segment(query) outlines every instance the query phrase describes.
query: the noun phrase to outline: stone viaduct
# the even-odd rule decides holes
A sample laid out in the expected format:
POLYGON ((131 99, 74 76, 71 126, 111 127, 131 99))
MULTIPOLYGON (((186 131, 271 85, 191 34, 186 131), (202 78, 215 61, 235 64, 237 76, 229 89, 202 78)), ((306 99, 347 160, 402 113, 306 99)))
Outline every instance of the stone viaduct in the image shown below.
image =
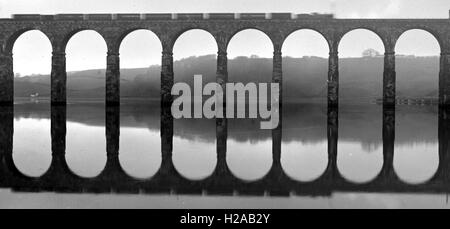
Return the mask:
POLYGON ((119 47, 123 38, 132 31, 140 29, 149 29, 158 36, 162 44, 161 93, 162 106, 161 117, 161 145, 162 163, 158 172, 152 178, 141 180, 130 177, 121 168, 119 158, 120 106, 105 106, 106 117, 107 163, 102 173, 96 178, 82 178, 71 172, 65 160, 66 134, 66 106, 51 106, 52 163, 48 171, 42 176, 37 178, 25 176, 15 167, 12 154, 14 106, 0 106, 0 187, 21 191, 94 192, 159 193, 190 193, 272 195, 288 195, 292 193, 303 195, 330 195, 335 191, 370 192, 399 192, 450 193, 450 148, 448 142, 450 138, 450 79, 450 19, 336 19, 329 17, 310 16, 275 14, 120 14, 56 15, 18 15, 11 19, 0 19, 0 104, 13 105, 13 63, 12 48, 16 39, 24 32, 37 29, 46 34, 52 44, 51 97, 52 105, 66 105, 66 70, 65 47, 71 36, 82 30, 94 30, 103 36, 107 45, 106 104, 116 105, 120 102, 119 85, 120 71, 119 47), (293 32, 303 29, 312 29, 322 34, 329 46, 328 97, 328 167, 319 179, 309 182, 302 182, 291 179, 283 171, 281 164, 281 146, 282 120, 277 128, 272 131, 272 168, 266 176, 256 181, 242 181, 232 175, 226 163, 228 128, 227 119, 216 119, 217 166, 214 172, 210 177, 197 181, 188 180, 175 170, 172 160, 173 136, 173 119, 170 112, 172 97, 170 93, 173 82, 173 46, 179 36, 190 29, 201 29, 210 32, 217 42, 217 82, 223 85, 228 81, 227 60, 227 46, 233 35, 245 29, 256 29, 266 33, 273 43, 273 82, 282 83, 282 57, 281 50, 284 40, 293 32), (372 31, 380 37, 385 47, 383 86, 383 167, 379 175, 369 183, 355 184, 345 179, 337 170, 339 61, 338 50, 339 41, 346 33, 361 28, 372 31), (427 182, 415 185, 402 182, 396 175, 393 168, 395 129, 395 46, 398 39, 404 32, 413 29, 422 29, 432 34, 439 43, 441 51, 439 82, 439 168, 435 175, 427 182))
POLYGON ((0 19, 0 103, 9 104, 13 103, 13 63, 12 48, 16 39, 23 33, 29 30, 40 30, 48 37, 52 45, 51 98, 52 104, 66 104, 66 70, 65 47, 71 36, 82 30, 93 30, 98 32, 104 39, 107 45, 106 88, 106 104, 118 104, 120 99, 119 83, 120 71, 120 65, 119 49, 122 39, 133 30, 144 29, 154 32, 159 38, 162 46, 161 69, 161 89, 162 102, 170 104, 172 99, 170 93, 173 82, 173 46, 178 37, 185 32, 192 29, 201 29, 210 33, 216 40, 218 49, 217 54, 217 82, 223 84, 227 82, 227 46, 234 34, 246 29, 256 29, 261 31, 269 37, 273 44, 273 82, 282 83, 282 55, 281 51, 284 40, 293 32, 303 29, 312 29, 323 35, 329 46, 328 101, 330 105, 337 105, 339 88, 338 47, 341 38, 347 33, 356 29, 367 29, 378 35, 384 44, 385 50, 383 85, 383 99, 385 105, 393 105, 395 101, 395 46, 398 39, 404 32, 413 29, 419 29, 427 31, 433 35, 439 43, 441 51, 439 82, 439 100, 441 105, 450 105, 450 19, 336 19, 332 17, 317 15, 306 16, 282 13, 262 14, 254 14, 70 14, 48 15, 15 15, 10 19, 0 19))

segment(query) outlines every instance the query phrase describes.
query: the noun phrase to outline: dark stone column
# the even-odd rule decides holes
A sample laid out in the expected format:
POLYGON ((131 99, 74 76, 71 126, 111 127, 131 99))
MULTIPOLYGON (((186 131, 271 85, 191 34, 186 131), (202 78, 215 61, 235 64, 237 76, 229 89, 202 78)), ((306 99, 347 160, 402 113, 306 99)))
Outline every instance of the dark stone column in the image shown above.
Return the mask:
POLYGON ((172 158, 173 142, 173 127, 174 129, 173 117, 171 113, 171 107, 173 100, 171 93, 172 88, 174 83, 173 62, 173 54, 171 49, 164 47, 162 54, 161 77, 161 128, 160 126, 161 140, 162 160, 160 170, 161 174, 166 177, 173 173, 174 169, 172 158))
POLYGON ((273 54, 273 68, 272 83, 278 83, 280 88, 278 101, 279 99, 279 123, 276 128, 272 130, 272 144, 273 164, 272 169, 273 175, 277 176, 277 181, 280 181, 280 176, 284 174, 281 163, 281 154, 282 132, 282 101, 281 103, 282 97, 282 53, 280 49, 276 48, 273 54))
POLYGON ((173 55, 171 50, 164 49, 162 55, 161 76, 161 102, 163 106, 171 106, 173 99, 171 94, 171 90, 173 86, 174 82, 173 63, 173 55))
POLYGON ((8 166, 6 160, 8 157, 12 158, 13 138, 13 116, 14 118, 13 106, 0 106, 0 187, 8 187, 7 180, 9 179, 8 174, 8 166))
POLYGON ((450 53, 442 53, 440 58, 440 62, 439 83, 439 104, 442 106, 449 106, 450 104, 450 53))
POLYGON ((329 61, 328 82, 328 105, 331 106, 338 106, 339 100, 339 60, 337 48, 336 50, 332 50, 329 55, 329 61))
POLYGON ((279 117, 279 123, 278 128, 282 129, 281 128, 282 122, 282 112, 283 88, 283 82, 282 61, 282 56, 281 47, 276 49, 275 50, 273 56, 273 68, 272 83, 278 83, 279 85, 279 96, 278 100, 279 104, 279 111, 278 109, 279 117))
POLYGON ((387 52, 385 53, 384 62, 383 85, 383 102, 384 106, 395 106, 396 100, 396 81, 395 60, 395 54, 392 50, 392 52, 387 52))
POLYGON ((107 55, 106 81, 106 104, 111 105, 119 105, 120 103, 120 62, 119 53, 117 52, 113 52, 109 51, 107 55))
POLYGON ((219 84, 225 89, 225 85, 228 81, 228 68, 227 70, 228 65, 227 52, 225 51, 218 51, 217 62, 216 82, 219 84))
POLYGON ((272 167, 271 169, 272 181, 271 183, 275 182, 279 182, 284 178, 283 176, 284 174, 281 163, 281 154, 282 134, 282 129, 280 125, 279 127, 273 130, 272 131, 272 167))
POLYGON ((119 182, 125 175, 120 164, 119 155, 120 128, 120 106, 106 106, 106 119, 105 123, 106 127, 106 140, 107 162, 104 170, 100 176, 100 178, 104 180, 108 180, 110 184, 119 182))
POLYGON ((275 50, 273 54, 273 69, 272 82, 275 83, 279 83, 280 85, 280 98, 282 98, 281 90, 282 82, 282 54, 281 50, 275 50))
POLYGON ((339 124, 338 115, 338 109, 339 108, 332 104, 328 106, 327 115, 327 128, 328 150, 328 164, 326 172, 324 174, 328 180, 332 181, 336 178, 337 174, 337 159, 338 149, 337 151, 338 145, 338 122, 339 124))
POLYGON ((439 165, 438 170, 436 174, 436 177, 445 184, 448 185, 450 181, 450 123, 450 107, 439 107, 439 123, 438 127, 439 149, 439 165))
POLYGON ((12 53, 0 53, 0 105, 11 105, 13 104, 14 96, 14 86, 13 82, 14 78, 13 67, 13 60, 12 53))
POLYGON ((51 131, 52 147, 52 151, 53 157, 57 157, 61 156, 64 157, 66 150, 66 119, 67 107, 65 106, 52 106, 51 109, 51 131))
POLYGON ((67 100, 66 90, 67 84, 66 61, 65 52, 61 51, 54 51, 52 54, 52 58, 51 81, 51 103, 54 105, 65 105, 67 100))
POLYGON ((118 157, 119 151, 120 126, 120 107, 116 106, 107 106, 106 109, 106 132, 107 154, 108 158, 113 157, 118 157))
POLYGON ((161 164, 160 171, 163 175, 169 175, 173 170, 172 154, 173 146, 173 134, 174 130, 173 117, 171 113, 171 106, 161 106, 161 125, 160 129, 161 139, 161 146, 162 160, 161 164))
POLYGON ((395 131, 395 108, 389 105, 383 107, 383 121, 382 119, 383 125, 382 129, 383 149, 383 165, 381 173, 380 171, 379 179, 384 180, 382 181, 390 182, 390 178, 395 174, 393 165, 394 159, 394 153, 395 131))
POLYGON ((216 172, 217 172, 222 175, 228 173, 228 166, 226 161, 227 145, 228 130, 227 125, 227 119, 225 118, 219 118, 221 119, 216 119, 216 141, 217 161, 216 172))
POLYGON ((64 105, 51 105, 51 130, 52 152, 52 162, 49 170, 45 175, 45 180, 49 180, 51 184, 57 186, 69 183, 68 177, 73 177, 74 175, 68 167, 65 156, 66 154, 66 119, 67 107, 64 105))
POLYGON ((228 130, 226 115, 226 92, 225 87, 228 80, 228 73, 227 66, 228 60, 226 51, 219 50, 217 58, 217 63, 216 82, 221 85, 224 97, 223 105, 224 118, 216 118, 216 141, 217 147, 216 145, 217 155, 217 164, 216 171, 219 175, 223 175, 228 173, 228 168, 226 160, 228 130))
POLYGON ((171 113, 171 107, 173 100, 171 93, 172 88, 174 83, 173 62, 173 54, 171 48, 165 47, 164 46, 162 54, 161 77, 161 128, 160 126, 161 139, 162 161, 160 171, 163 176, 169 176, 173 173, 174 169, 172 158, 173 142, 173 127, 174 129, 173 117, 171 113))

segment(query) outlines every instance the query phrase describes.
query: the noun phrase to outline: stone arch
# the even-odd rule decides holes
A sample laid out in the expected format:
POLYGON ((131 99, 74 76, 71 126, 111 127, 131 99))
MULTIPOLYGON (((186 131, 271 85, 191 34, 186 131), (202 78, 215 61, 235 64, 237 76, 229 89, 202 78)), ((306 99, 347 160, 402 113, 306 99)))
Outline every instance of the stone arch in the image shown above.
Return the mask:
POLYGON ((357 27, 348 30, 342 33, 337 42, 337 50, 339 50, 340 46, 342 41, 345 37, 353 32, 360 30, 367 31, 372 34, 375 34, 382 43, 383 45, 384 51, 387 51, 387 48, 389 44, 386 43, 386 39, 384 39, 384 37, 380 32, 368 27, 357 27))
POLYGON ((64 36, 61 49, 65 51, 68 43, 73 36, 80 32, 85 31, 93 31, 100 35, 102 39, 106 46, 107 47, 108 47, 108 43, 106 38, 105 37, 101 32, 94 28, 90 28, 86 27, 88 28, 82 28, 73 30, 69 32, 64 36))
POLYGON ((276 49, 275 48, 276 43, 274 41, 273 37, 266 31, 265 31, 262 29, 255 26, 248 26, 250 27, 246 27, 240 28, 232 33, 231 34, 228 38, 226 42, 226 50, 228 50, 229 43, 232 41, 235 36, 241 32, 248 30, 256 30, 260 32, 266 36, 271 42, 272 46, 272 50, 276 49))
MULTIPOLYGON (((46 60, 50 61, 45 65, 48 67, 48 71, 45 72, 50 75, 51 69, 51 55, 53 51, 53 47, 52 42, 50 38, 46 33, 39 29, 27 29, 16 33, 16 35, 14 35, 14 39, 9 42, 11 42, 11 46, 6 49, 8 49, 7 53, 13 55, 14 48, 16 47, 17 43, 17 42, 23 35, 27 35, 28 33, 37 32, 37 34, 33 34, 33 38, 42 38, 37 40, 39 40, 44 39, 45 47, 48 45, 50 50, 49 51, 46 47, 45 50, 38 50, 42 52, 33 52, 27 51, 26 53, 32 55, 36 53, 45 53, 46 55, 45 61, 46 60)), ((16 64, 18 59, 13 57, 13 67, 16 64)), ((32 45, 31 49, 38 48, 44 48, 41 46, 39 47, 35 45, 32 45)), ((33 69, 33 67, 29 65, 29 62, 24 63, 26 64, 27 68, 33 69)), ((14 71, 12 72, 16 73, 18 72, 14 71)), ((50 91, 47 92, 50 93, 50 91)))
MULTIPOLYGON (((104 34, 103 34, 97 30, 89 28, 85 28, 87 29, 80 29, 74 30, 64 36, 63 42, 61 44, 61 50, 67 55, 67 46, 74 36, 80 33, 81 32, 92 32, 97 36, 98 34, 99 40, 96 38, 95 40, 101 41, 100 43, 104 44, 105 49, 106 49, 104 53, 104 58, 106 58, 107 54, 110 50, 109 49, 108 39, 106 38, 104 34)), ((66 63, 67 69, 70 65, 69 64, 69 57, 70 56, 66 56, 66 63)), ((107 61, 105 61, 104 69, 105 68, 106 70, 107 66, 107 61)), ((65 71, 70 71, 70 69, 69 69, 65 71)))
POLYGON ((161 37, 153 30, 148 28, 142 27, 137 27, 135 28, 128 29, 122 32, 118 37, 118 38, 115 43, 117 45, 113 48, 115 48, 115 50, 120 50, 120 48, 122 45, 123 41, 127 36, 136 31, 143 30, 148 31, 154 34, 158 39, 162 48, 163 45, 162 44, 161 37))
POLYGON ((439 46, 440 52, 442 52, 443 51, 445 46, 444 44, 444 40, 442 39, 441 38, 440 34, 433 30, 424 26, 415 26, 413 27, 405 28, 400 31, 398 36, 396 40, 395 39, 394 50, 397 47, 398 41, 402 36, 408 32, 416 30, 423 31, 427 33, 433 37, 435 39, 439 46))
POLYGON ((330 47, 326 37, 320 32, 315 29, 305 28, 301 28, 290 32, 288 36, 283 40, 282 53, 283 51, 283 101, 290 101, 294 98, 298 98, 298 95, 311 101, 319 99, 317 103, 296 105, 288 102, 283 105, 282 121, 289 128, 282 128, 282 133, 283 140, 281 144, 281 163, 284 174, 292 180, 300 182, 312 182, 319 179, 324 175, 329 160, 328 156, 327 133, 326 125, 327 121, 326 108, 326 93, 321 93, 327 85, 328 67, 328 56, 330 51, 330 47), (296 138, 295 129, 308 128, 314 126, 313 130, 314 140, 309 142, 301 141, 296 138), (308 59, 304 59, 304 56, 320 56, 320 58, 308 59), (312 112, 305 112, 305 110, 314 111, 314 116, 311 115, 312 112), (305 64, 307 61, 315 62, 312 64, 305 64), (299 82, 308 82, 304 83, 296 84, 299 82), (313 66, 314 70, 308 67, 313 66), (306 47, 312 47, 310 50, 306 47))
MULTIPOLYGON (((275 162, 273 157, 271 131, 265 130, 261 130, 258 123, 248 119, 230 119, 228 122, 228 139, 226 161, 231 174, 241 180, 254 182, 263 179, 269 174, 275 162), (245 134, 250 129, 256 131, 251 135, 245 134), (244 155, 238 152, 246 152, 244 155), (251 171, 246 168, 252 167, 251 171)), ((235 31, 234 35, 228 40, 227 51, 229 55, 233 55, 228 60, 228 82, 240 82, 246 84, 247 82, 260 83, 272 82, 274 69, 273 58, 274 47, 273 36, 267 32, 265 32, 258 28, 252 27, 245 27, 235 31), (246 62, 241 61, 233 56, 249 56, 259 50, 263 51, 264 58, 258 58, 254 60, 252 58, 244 57, 246 62), (234 40, 233 47, 245 47, 245 52, 233 53, 230 45, 234 40), (241 32, 253 32, 252 37, 236 36, 246 34, 241 32), (244 44, 249 46, 249 48, 241 45, 243 40, 248 41, 244 44), (259 41, 256 44, 246 40, 259 41)))
POLYGON ((337 147, 337 171, 343 179, 349 182, 361 184, 370 182, 376 179, 383 169, 384 159, 382 143, 382 118, 374 118, 373 114, 382 113, 381 107, 371 105, 372 101, 379 98, 383 95, 383 71, 384 59, 381 52, 386 51, 386 46, 382 36, 372 29, 365 27, 357 27, 345 31, 339 40, 337 49, 341 55, 349 58, 339 58, 340 91, 339 100, 339 137, 337 147), (361 58, 358 52, 368 48, 377 48, 380 54, 374 58, 361 58), (358 134, 357 126, 360 128, 371 126, 371 131, 366 131, 364 135, 358 134), (370 39, 365 44, 363 40, 356 42, 361 46, 357 47, 353 44, 357 35, 362 39, 370 39), (343 49, 346 43, 348 50, 357 51, 344 55, 346 50, 343 49), (358 87, 351 83, 358 80, 358 87), (368 45, 373 43, 376 47, 368 45))
POLYGON ((195 30, 200 30, 205 32, 209 34, 214 40, 218 49, 219 46, 218 41, 216 39, 213 32, 208 29, 200 27, 188 27, 190 28, 185 28, 182 30, 176 33, 173 39, 172 47, 174 47, 176 43, 179 39, 180 37, 189 32, 195 30))
POLYGON ((311 27, 305 27, 301 28, 298 28, 288 32, 284 38, 282 39, 281 50, 285 44, 287 39, 289 39, 290 36, 297 32, 302 31, 312 31, 316 33, 321 35, 326 42, 327 44, 328 49, 331 50, 330 43, 330 42, 326 35, 321 31, 315 28, 311 27))
POLYGON ((438 44, 441 53, 444 49, 442 48, 444 47, 443 42, 437 34, 433 31, 427 28, 421 27, 412 27, 414 28, 409 28, 402 31, 401 31, 399 35, 395 41, 394 47, 394 51, 397 48, 398 42, 402 37, 403 36, 407 33, 415 30, 420 31, 427 33, 433 37, 438 44))
MULTIPOLYGON (((19 171, 27 176, 35 178, 42 176, 49 169, 51 162, 50 116, 50 107, 45 105, 45 109, 32 107, 30 113, 37 112, 43 118, 39 123, 29 117, 25 116, 14 120, 15 135, 13 141, 12 162, 19 171), (39 143, 39 150, 32 148, 26 146, 34 143, 39 143), (35 133, 30 137, 29 133, 35 133), (31 138, 35 140, 30 142, 31 138)), ((42 97, 50 96, 50 88, 46 86, 34 88, 29 90, 19 85, 27 82, 26 78, 16 78, 13 73, 20 73, 24 76, 28 76, 35 73, 42 74, 50 74, 52 46, 49 37, 45 33, 38 29, 26 29, 16 33, 11 41, 11 46, 9 51, 11 55, 16 54, 16 58, 13 58, 12 69, 14 65, 17 70, 12 72, 10 81, 14 81, 12 87, 16 94, 12 94, 14 101, 21 97, 28 97, 32 94, 37 93, 42 97), (28 43, 20 38, 31 38, 28 43), (37 41, 40 46, 32 43, 37 41)), ((51 83, 49 78, 41 82, 47 85, 51 83)))
MULTIPOLYGON (((439 121, 437 109, 437 104, 423 106, 413 105, 400 105, 396 106, 396 115, 401 115, 400 118, 396 118, 396 138, 393 162, 393 169, 398 179, 404 183, 416 185, 431 182, 438 174, 443 159, 439 149, 439 145, 438 141, 439 135, 438 131, 439 121), (414 148, 408 147, 411 143, 404 140, 406 137, 414 140, 414 148)), ((437 34, 428 28, 421 26, 414 26, 402 30, 395 44, 395 52, 401 54, 414 55, 415 57, 407 57, 396 56, 397 88, 397 93, 398 97, 408 99, 413 98, 427 98, 438 99, 441 92, 442 94, 442 86, 440 68, 440 59, 439 55, 445 50, 437 34), (423 45, 425 49, 417 50, 415 45, 405 46, 407 54, 399 51, 400 44, 407 44, 410 41, 415 42, 419 41, 421 45, 426 43, 432 46, 423 45), (424 57, 420 52, 429 50, 433 51, 425 55, 434 55, 432 58, 424 57), (417 68, 413 66, 427 66, 417 68), (420 35, 425 36, 410 36, 413 35, 420 35)))
MULTIPOLYGON (((125 40, 131 36, 129 35, 133 35, 133 33, 138 32, 142 32, 147 34, 148 35, 156 37, 160 49, 163 50, 163 48, 160 37, 159 38, 158 34, 151 30, 146 28, 133 28, 122 33, 114 43, 113 50, 118 51, 116 52, 120 53, 120 51, 123 47, 124 43, 124 39, 125 40)), ((160 60, 160 56, 161 52, 158 52, 158 57, 160 60)), ((156 41, 153 38, 152 37, 152 42, 156 41)), ((144 34, 140 34, 143 36, 144 36, 144 34)))
MULTIPOLYGON (((28 27, 16 31, 12 33, 12 35, 7 39, 4 50, 5 53, 12 53, 13 48, 16 41, 20 36, 27 32, 31 31, 36 30, 40 32, 45 35, 45 36, 52 45, 51 39, 51 35, 50 37, 45 31, 35 27, 28 27)), ((53 45, 52 47, 52 52, 53 50, 53 45)))
POLYGON ((174 40, 173 41, 172 48, 172 52, 175 47, 177 43, 183 35, 184 35, 190 32, 197 30, 204 32, 209 35, 209 37, 213 39, 215 44, 215 48, 217 51, 217 53, 219 49, 219 45, 217 40, 215 36, 208 30, 203 28, 199 28, 193 27, 194 28, 190 28, 182 30, 181 32, 176 35, 174 40))
MULTIPOLYGON (((66 128, 66 153, 65 155, 68 166, 71 171, 81 177, 87 177, 91 178, 101 174, 106 165, 107 159, 105 131, 105 127, 91 126, 86 126, 86 128, 78 128, 81 123, 73 122, 68 122, 66 128), (101 138, 93 137, 87 137, 86 133, 88 133, 101 138), (74 136, 81 136, 79 139, 74 136), (84 146, 84 150, 79 148, 84 146)), ((99 70, 95 73, 97 77, 91 77, 95 83, 90 83, 91 87, 90 89, 95 90, 99 97, 97 98, 103 98, 107 91, 104 81, 108 82, 104 72, 107 67, 107 60, 106 60, 108 48, 107 40, 103 34, 93 29, 86 28, 74 30, 64 36, 63 51, 68 52, 67 61, 67 71, 75 71, 86 70, 89 68, 99 70), (79 62, 74 60, 81 60, 90 50, 85 47, 89 47, 84 41, 79 43, 81 50, 69 50, 68 44, 75 45, 75 43, 69 44, 76 34, 87 31, 95 35, 95 39, 87 41, 90 43, 97 42, 102 45, 100 50, 94 50, 95 55, 89 55, 88 61, 79 62), (77 56, 72 54, 82 54, 77 56)), ((105 116, 104 108, 95 107, 95 106, 82 107, 83 105, 67 106, 67 118, 78 117, 83 114, 83 109, 87 109, 90 112, 97 112, 96 116, 101 118, 96 122, 103 123, 107 120, 105 116)), ((71 90, 74 84, 68 79, 72 76, 68 75, 67 80, 67 92, 71 90)), ((67 100, 75 98, 72 94, 67 93, 67 100)), ((103 106, 104 100, 99 100, 100 107, 103 106)), ((83 96, 78 95, 81 99, 83 96)))

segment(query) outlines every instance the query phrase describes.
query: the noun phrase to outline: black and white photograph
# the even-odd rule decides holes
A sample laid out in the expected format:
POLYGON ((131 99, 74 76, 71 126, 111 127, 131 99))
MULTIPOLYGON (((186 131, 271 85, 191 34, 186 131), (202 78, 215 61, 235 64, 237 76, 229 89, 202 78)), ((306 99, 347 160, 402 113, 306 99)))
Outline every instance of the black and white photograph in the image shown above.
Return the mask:
POLYGON ((210 228, 222 224, 278 224, 275 209, 448 209, 450 188, 450 0, 90 0, 0 0, 0 209, 175 209, 172 224, 201 224, 210 228), (204 211, 195 212, 204 209, 221 209, 225 214, 204 211), (239 209, 246 213, 231 214, 239 209))

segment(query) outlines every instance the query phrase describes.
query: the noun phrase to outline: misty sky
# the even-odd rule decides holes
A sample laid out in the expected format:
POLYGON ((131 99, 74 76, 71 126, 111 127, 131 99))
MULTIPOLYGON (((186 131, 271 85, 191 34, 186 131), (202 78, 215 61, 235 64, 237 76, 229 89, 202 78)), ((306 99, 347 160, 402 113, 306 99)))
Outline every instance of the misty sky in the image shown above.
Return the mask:
MULTIPOLYGON (((335 13, 337 18, 448 18, 450 6, 450 1, 446 0, 294 0, 133 0, 126 1, 106 0, 0 0, 0 18, 8 17, 12 14, 29 13, 49 14, 64 13, 158 13, 171 12, 175 13, 184 12, 190 13, 197 12, 276 12, 309 13, 313 12, 328 13, 335 13)), ((37 31, 30 31, 19 37, 14 48, 14 71, 23 75, 34 74, 46 74, 50 73, 51 46, 46 36, 37 31)), ((106 60, 106 45, 99 35, 92 31, 83 31, 78 33, 70 40, 66 50, 68 71, 97 68, 105 68, 106 60)), ((144 67, 160 63, 161 47, 155 35, 148 31, 136 31, 125 38, 124 42, 121 47, 121 68, 144 67)), ((283 55, 296 57, 307 56, 328 56, 328 50, 324 38, 312 31, 303 30, 295 33, 288 38, 283 48, 283 55)), ((237 34, 232 40, 228 49, 229 57, 257 55, 264 57, 271 57, 273 52, 269 39, 261 32, 254 30, 248 30, 237 34)), ((213 39, 208 33, 198 30, 193 30, 183 34, 177 42, 174 49, 174 59, 197 55, 214 54, 218 51, 213 39)), ((426 56, 439 54, 440 50, 436 40, 428 33, 421 31, 411 31, 402 36, 396 48, 397 54, 402 54, 426 56)), ((342 40, 339 51, 341 57, 359 57, 364 49, 373 48, 383 53, 383 45, 376 35, 368 31, 360 30, 347 34, 342 40)))

